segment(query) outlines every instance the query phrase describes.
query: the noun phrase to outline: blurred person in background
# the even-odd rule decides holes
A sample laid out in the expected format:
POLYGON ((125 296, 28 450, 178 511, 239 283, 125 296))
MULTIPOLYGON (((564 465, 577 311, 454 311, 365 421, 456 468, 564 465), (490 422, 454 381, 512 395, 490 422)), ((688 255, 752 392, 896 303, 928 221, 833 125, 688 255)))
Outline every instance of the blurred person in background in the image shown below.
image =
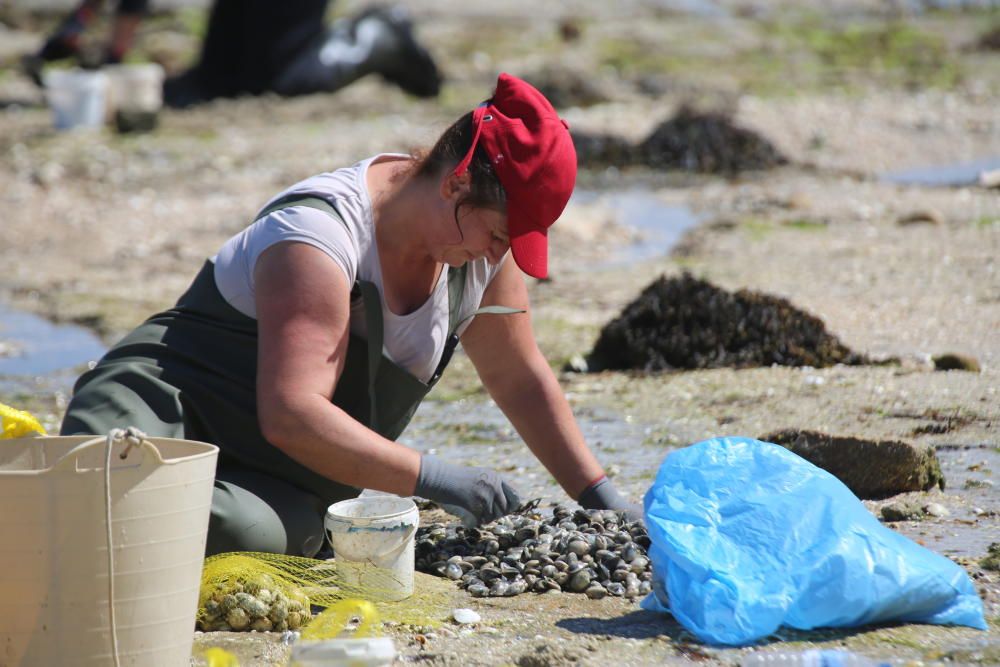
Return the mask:
MULTIPOLYGON (((83 0, 80 5, 67 16, 47 39, 38 51, 25 57, 23 61, 25 68, 35 81, 41 85, 41 72, 45 63, 69 58, 83 59, 82 38, 84 33, 100 12, 104 0, 83 0)), ((133 46, 138 28, 149 7, 148 0, 118 0, 112 25, 111 34, 107 43, 96 62, 88 63, 98 65, 120 63, 126 54, 133 46)))
MULTIPOLYGON (((270 0, 215 0, 212 4, 208 25, 197 64, 187 71, 165 81, 164 100, 168 106, 181 108, 218 98, 274 92, 286 96, 335 91, 368 74, 377 74, 418 98, 438 95, 442 77, 430 53, 416 41, 408 14, 400 7, 371 7, 357 15, 326 24, 325 17, 329 0, 286 0, 278 4, 270 0)), ((98 13, 104 0, 85 0, 60 25, 37 52, 24 58, 25 70, 40 84, 43 65, 56 59, 75 58, 92 66, 120 63, 134 43, 138 28, 148 9, 148 0, 118 0, 109 43, 99 58, 87 57, 82 50, 82 35, 98 13)))

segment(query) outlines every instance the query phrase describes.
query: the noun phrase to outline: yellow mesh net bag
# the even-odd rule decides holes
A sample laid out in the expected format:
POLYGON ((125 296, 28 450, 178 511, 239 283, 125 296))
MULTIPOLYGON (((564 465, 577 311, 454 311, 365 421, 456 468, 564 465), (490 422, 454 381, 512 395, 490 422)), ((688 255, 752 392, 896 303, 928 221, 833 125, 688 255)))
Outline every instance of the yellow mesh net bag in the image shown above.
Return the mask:
POLYGON ((0 439, 8 439, 24 437, 36 434, 46 436, 46 430, 35 417, 26 411, 19 410, 4 404, 0 403, 0 439))
POLYGON ((201 631, 301 631, 303 638, 316 639, 336 638, 348 631, 371 633, 377 631, 382 622, 418 626, 438 626, 447 619, 450 596, 455 593, 454 583, 426 575, 416 577, 413 595, 401 601, 386 601, 387 593, 396 590, 392 572, 361 563, 330 561, 257 552, 238 552, 214 555, 206 559, 202 575, 197 622, 201 631), (358 576, 357 568, 365 568, 364 577, 358 576), (313 614, 323 609, 327 611, 317 616, 313 614))

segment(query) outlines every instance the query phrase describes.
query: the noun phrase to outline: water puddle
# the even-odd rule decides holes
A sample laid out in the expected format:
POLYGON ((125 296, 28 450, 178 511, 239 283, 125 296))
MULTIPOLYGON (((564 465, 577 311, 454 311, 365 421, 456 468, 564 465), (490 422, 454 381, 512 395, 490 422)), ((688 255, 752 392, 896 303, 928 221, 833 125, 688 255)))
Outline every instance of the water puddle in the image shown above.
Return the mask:
POLYGON ((948 165, 927 166, 886 173, 880 177, 884 181, 905 185, 951 187, 977 185, 982 172, 1000 169, 1000 157, 996 158, 987 158, 975 161, 948 165))
POLYGON ((730 16, 729 10, 710 0, 656 0, 654 6, 658 9, 669 12, 692 15, 704 18, 726 18, 730 16))
POLYGON ((615 223, 633 232, 633 240, 622 247, 611 250, 605 260, 599 263, 599 268, 613 268, 667 255, 688 229, 698 224, 699 218, 687 206, 669 203, 649 191, 636 189, 611 193, 587 190, 579 190, 575 192, 571 201, 580 205, 595 205, 608 209, 613 216, 615 223))
POLYGON ((35 315, 15 310, 0 303, 0 390, 7 392, 50 390, 55 391, 68 391, 83 364, 97 360, 105 353, 105 346, 95 335, 86 329, 75 325, 56 324, 35 315))
MULTIPOLYGON (((1000 540, 1000 522, 994 514, 1000 507, 1000 490, 992 478, 994 471, 1000 471, 1000 450, 992 446, 976 446, 961 448, 938 448, 936 452, 946 481, 942 502, 950 514, 940 519, 894 523, 893 528, 938 553, 950 556, 979 558, 985 554, 989 545, 1000 540)), ((935 500, 932 494, 928 500, 935 500)))
POLYGON ((899 8, 915 14, 928 13, 935 11, 946 10, 952 11, 994 9, 996 8, 996 0, 901 0, 898 4, 899 8))

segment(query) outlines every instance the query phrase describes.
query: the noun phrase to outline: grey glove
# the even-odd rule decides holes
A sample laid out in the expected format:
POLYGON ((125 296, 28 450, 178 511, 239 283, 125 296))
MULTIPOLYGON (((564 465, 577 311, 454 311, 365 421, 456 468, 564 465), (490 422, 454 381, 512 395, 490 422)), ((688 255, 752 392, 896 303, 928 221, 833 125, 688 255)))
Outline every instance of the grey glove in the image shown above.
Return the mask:
POLYGON ((520 499, 514 489, 501 479, 498 473, 489 468, 461 466, 448 463, 432 455, 424 454, 421 459, 421 466, 414 494, 438 502, 450 511, 457 509, 466 526, 488 523, 516 509, 520 504, 520 499))
POLYGON ((630 521, 643 521, 643 508, 641 504, 629 502, 620 494, 612 482, 605 476, 600 479, 582 492, 578 500, 579 504, 586 509, 607 509, 625 512, 626 518, 630 521))

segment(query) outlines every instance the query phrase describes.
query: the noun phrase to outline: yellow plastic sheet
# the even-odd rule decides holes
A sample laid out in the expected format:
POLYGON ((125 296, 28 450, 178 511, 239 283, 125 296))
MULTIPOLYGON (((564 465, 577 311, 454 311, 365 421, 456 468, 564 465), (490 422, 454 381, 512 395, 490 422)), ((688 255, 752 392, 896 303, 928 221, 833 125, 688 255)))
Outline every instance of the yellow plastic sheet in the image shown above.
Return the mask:
POLYGON ((213 647, 205 650, 204 655, 208 667, 239 667, 239 663, 237 658, 233 653, 217 647, 213 647))
POLYGON ((303 640, 318 640, 336 638, 348 631, 357 618, 357 624, 352 634, 353 638, 377 637, 381 635, 381 626, 378 612, 374 604, 366 600, 348 599, 333 604, 315 617, 301 635, 303 640))

